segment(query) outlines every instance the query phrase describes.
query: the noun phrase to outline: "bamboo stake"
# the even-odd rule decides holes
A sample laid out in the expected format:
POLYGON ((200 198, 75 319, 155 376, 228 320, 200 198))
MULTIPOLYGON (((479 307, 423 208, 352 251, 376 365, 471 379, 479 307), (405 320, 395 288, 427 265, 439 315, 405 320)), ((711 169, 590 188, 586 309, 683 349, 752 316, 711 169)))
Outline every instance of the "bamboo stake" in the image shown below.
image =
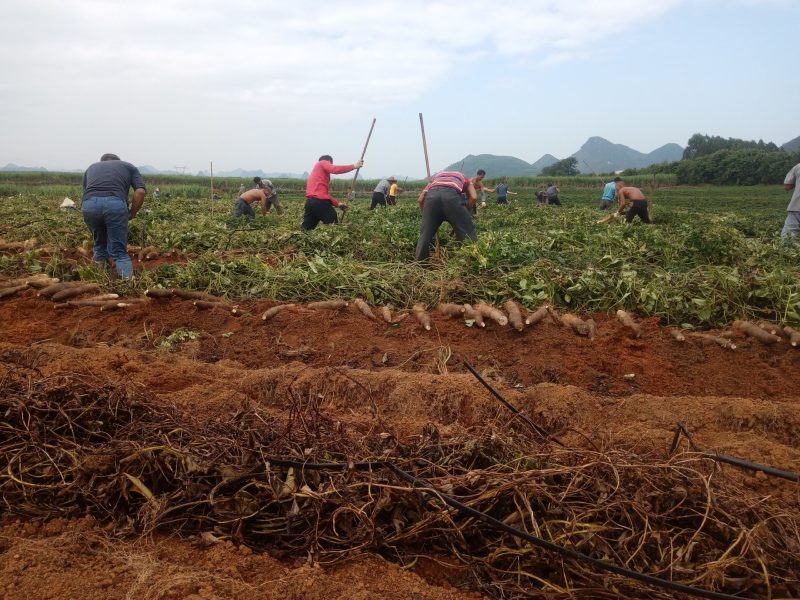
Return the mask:
MULTIPOLYGON (((376 122, 376 118, 373 118, 369 131, 361 156, 361 161, 364 160, 368 145, 376 122)), ((348 201, 354 196, 357 179, 358 175, 360 171, 360 167, 355 171, 350 191, 348 195, 348 201)))
MULTIPOLYGON (((426 137, 423 116, 420 111, 419 117, 423 146, 427 178, 430 182, 431 175, 426 137)), ((437 258, 440 256, 440 239, 438 229, 435 235, 435 249, 434 253, 437 258)))

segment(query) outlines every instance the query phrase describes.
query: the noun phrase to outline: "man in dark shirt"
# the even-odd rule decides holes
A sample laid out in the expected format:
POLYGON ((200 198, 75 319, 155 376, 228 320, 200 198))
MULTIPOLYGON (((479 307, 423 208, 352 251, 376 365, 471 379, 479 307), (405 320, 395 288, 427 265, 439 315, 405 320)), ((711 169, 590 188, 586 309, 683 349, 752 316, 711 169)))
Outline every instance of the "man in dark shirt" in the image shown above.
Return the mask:
POLYGON ((94 260, 105 268, 109 267, 109 260, 113 259, 117 274, 123 278, 130 278, 133 274, 133 266, 127 251, 128 221, 136 216, 143 203, 146 191, 142 177, 138 169, 130 163, 121 160, 115 154, 104 154, 100 161, 89 166, 83 177, 83 191, 81 209, 83 218, 93 237, 94 260), (133 199, 129 209, 128 205, 128 193, 130 188, 134 189, 133 199))

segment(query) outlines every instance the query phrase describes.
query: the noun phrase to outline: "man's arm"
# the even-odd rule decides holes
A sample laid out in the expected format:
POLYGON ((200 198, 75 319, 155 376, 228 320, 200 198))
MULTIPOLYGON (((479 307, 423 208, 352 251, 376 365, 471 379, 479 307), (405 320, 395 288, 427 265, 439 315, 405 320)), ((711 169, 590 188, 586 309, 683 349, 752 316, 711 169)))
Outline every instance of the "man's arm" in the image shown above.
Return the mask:
POLYGON ((351 165, 333 165, 324 160, 324 168, 328 173, 333 174, 342 174, 350 172, 354 170, 359 169, 363 166, 363 161, 359 159, 351 165))
POLYGON ((426 189, 423 189, 421 193, 419 194, 418 199, 418 204, 421 211, 424 207, 424 204, 427 191, 426 189))
POLYGON ((477 195, 475 187, 472 182, 468 182, 467 186, 466 191, 468 198, 467 206, 470 211, 475 205, 477 199, 477 195))
POLYGON ((131 206, 129 212, 129 219, 133 219, 136 215, 142 206, 145 196, 146 192, 144 188, 137 188, 134 192, 132 201, 131 206))
POLYGON ((790 191, 795 188, 795 184, 791 183, 787 184, 786 182, 784 185, 784 190, 786 191, 790 191))

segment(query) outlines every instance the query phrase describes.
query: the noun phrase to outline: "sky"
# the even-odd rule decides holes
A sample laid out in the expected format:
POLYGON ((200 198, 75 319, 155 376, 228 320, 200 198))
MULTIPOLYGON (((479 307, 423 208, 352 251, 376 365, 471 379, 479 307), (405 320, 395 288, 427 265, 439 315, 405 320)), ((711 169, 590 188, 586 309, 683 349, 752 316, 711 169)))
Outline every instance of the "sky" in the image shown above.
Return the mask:
POLYGON ((684 145, 693 132, 784 143, 800 135, 797 47, 800 36, 800 0, 625 0, 385 1, 157 0, 4 0, 0 7, 0 162, 59 170, 83 169, 109 151, 135 164, 195 173, 213 163, 215 173, 238 168, 300 173, 310 170, 320 154, 331 154, 336 164, 350 164, 361 155, 372 118, 377 119, 361 174, 369 178, 389 175, 419 177, 426 173, 418 113, 423 113, 432 172, 471 154, 513 155, 531 163, 546 153, 565 158, 595 134, 647 153, 670 141, 684 145))

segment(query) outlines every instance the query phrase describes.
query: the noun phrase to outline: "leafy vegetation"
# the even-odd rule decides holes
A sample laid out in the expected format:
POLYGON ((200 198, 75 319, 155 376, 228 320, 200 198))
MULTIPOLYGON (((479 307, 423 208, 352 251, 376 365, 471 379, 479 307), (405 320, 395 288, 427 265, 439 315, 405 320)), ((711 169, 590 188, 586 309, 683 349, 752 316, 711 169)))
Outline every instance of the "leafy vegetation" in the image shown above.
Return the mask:
MULTIPOLYGON (((396 208, 368 211, 369 193, 361 193, 341 225, 304 232, 298 230, 304 204, 301 192, 281 191, 287 212, 281 218, 273 213, 249 223, 230 217, 235 187, 231 184, 224 200, 193 199, 185 195, 184 181, 161 185, 162 200, 147 199, 145 212, 131 222, 130 244, 153 245, 162 252, 175 248, 187 256, 153 263, 134 261, 139 269, 135 282, 109 282, 111 286, 126 292, 156 286, 201 289, 232 298, 266 298, 299 302, 360 295, 370 302, 409 307, 418 301, 431 305, 441 301, 499 303, 512 297, 531 309, 547 301, 577 312, 610 311, 622 308, 644 315, 658 316, 666 323, 699 326, 719 325, 740 317, 759 317, 800 325, 800 245, 782 246, 778 237, 788 199, 780 187, 660 187, 658 179, 643 177, 643 188, 652 201, 653 226, 613 224, 597 225, 600 182, 580 178, 580 186, 561 183, 563 208, 537 208, 532 200, 536 187, 515 187, 519 194, 509 207, 491 205, 480 211, 476 223, 480 238, 477 243, 458 246, 446 225, 441 228, 441 248, 432 265, 424 266, 412 262, 420 222, 413 191, 402 196, 396 208)), ((56 207, 65 194, 78 198, 70 184, 45 182, 40 186, 11 184, 15 195, 0 200, 0 236, 7 241, 37 238, 36 250, 0 256, 0 273, 13 274, 43 270, 60 277, 106 281, 106 274, 88 265, 75 249, 90 247, 90 237, 78 211, 60 211, 56 207)))

